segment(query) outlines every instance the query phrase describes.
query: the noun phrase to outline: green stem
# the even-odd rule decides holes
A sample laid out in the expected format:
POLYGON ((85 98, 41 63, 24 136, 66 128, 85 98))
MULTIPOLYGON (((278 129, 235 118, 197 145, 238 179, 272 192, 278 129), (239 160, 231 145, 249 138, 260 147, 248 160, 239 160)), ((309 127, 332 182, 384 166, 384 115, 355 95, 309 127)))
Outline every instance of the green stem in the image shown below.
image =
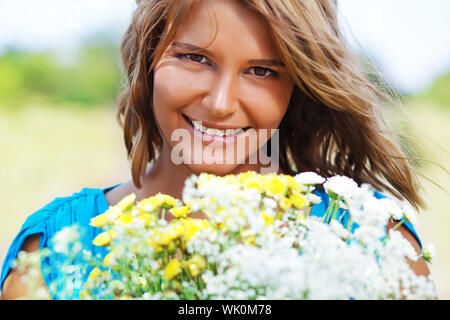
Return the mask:
POLYGON ((307 219, 310 212, 311 206, 307 206, 309 207, 304 208, 304 216, 305 220, 307 219))
POLYGON ((184 265, 183 268, 188 277, 188 278, 191 283, 193 282, 197 287, 198 290, 198 284, 194 279, 190 273, 189 268, 188 270, 187 266, 184 265))
MULTIPOLYGON (((394 231, 395 230, 402 225, 405 220, 401 220, 400 222, 391 229, 392 230, 394 231)), ((382 245, 384 245, 386 241, 389 237, 388 233, 382 243, 382 245)))
POLYGON ((198 278, 198 283, 201 291, 205 288, 205 284, 201 276, 199 277, 198 278))
POLYGON ((325 218, 325 223, 329 223, 330 222, 332 218, 334 218, 337 212, 339 207, 339 203, 340 199, 338 198, 332 200, 329 206, 330 210, 327 209, 326 220, 325 218))
POLYGON ((351 227, 353 223, 351 217, 351 215, 350 215, 348 220, 347 229, 346 227, 347 231, 351 232, 351 227))
POLYGON ((331 216, 330 223, 331 221, 331 220, 335 219, 338 211, 339 209, 339 201, 337 201, 333 211, 332 218, 331 216))
POLYGON ((342 214, 340 216, 338 220, 339 223, 345 214, 346 212, 347 214, 348 210, 344 210, 342 214))
POLYGON ((329 214, 332 209, 333 201, 334 200, 330 199, 330 205, 328 206, 324 215, 323 222, 326 222, 329 214))

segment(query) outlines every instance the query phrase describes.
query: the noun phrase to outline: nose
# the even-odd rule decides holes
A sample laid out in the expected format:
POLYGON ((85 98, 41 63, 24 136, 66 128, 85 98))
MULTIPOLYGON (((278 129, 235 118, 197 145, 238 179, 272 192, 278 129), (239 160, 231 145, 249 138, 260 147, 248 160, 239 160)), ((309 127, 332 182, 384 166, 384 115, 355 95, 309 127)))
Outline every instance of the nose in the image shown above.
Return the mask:
POLYGON ((228 115, 233 114, 237 109, 238 102, 235 95, 236 79, 234 79, 233 75, 230 71, 229 73, 224 73, 220 75, 211 82, 210 88, 208 92, 205 96, 202 101, 203 106, 209 109, 212 115, 216 117, 224 117, 228 115))

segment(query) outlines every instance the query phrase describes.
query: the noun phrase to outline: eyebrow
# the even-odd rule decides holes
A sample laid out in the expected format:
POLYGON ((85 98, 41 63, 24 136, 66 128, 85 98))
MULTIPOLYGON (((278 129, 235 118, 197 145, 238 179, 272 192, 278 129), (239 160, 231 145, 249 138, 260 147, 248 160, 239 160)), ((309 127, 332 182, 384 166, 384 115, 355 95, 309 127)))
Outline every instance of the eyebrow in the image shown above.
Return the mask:
MULTIPOLYGON (((175 42, 170 46, 186 50, 197 52, 202 52, 214 57, 213 53, 201 47, 192 44, 181 42, 175 42)), ((271 59, 253 59, 248 61, 250 65, 251 64, 254 64, 264 66, 274 66, 285 67, 284 63, 280 61, 271 59)))

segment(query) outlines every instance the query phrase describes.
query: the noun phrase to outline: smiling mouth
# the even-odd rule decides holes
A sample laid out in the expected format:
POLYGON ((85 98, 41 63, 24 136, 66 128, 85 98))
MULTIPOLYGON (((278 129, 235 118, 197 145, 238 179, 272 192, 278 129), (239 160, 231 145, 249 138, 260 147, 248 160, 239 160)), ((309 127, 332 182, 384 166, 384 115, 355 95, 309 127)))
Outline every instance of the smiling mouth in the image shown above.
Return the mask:
POLYGON ((186 121, 195 129, 208 135, 213 136, 225 137, 230 136, 236 136, 248 130, 250 127, 241 128, 235 129, 226 129, 210 128, 203 125, 201 121, 196 121, 191 119, 184 114, 182 114, 186 121))

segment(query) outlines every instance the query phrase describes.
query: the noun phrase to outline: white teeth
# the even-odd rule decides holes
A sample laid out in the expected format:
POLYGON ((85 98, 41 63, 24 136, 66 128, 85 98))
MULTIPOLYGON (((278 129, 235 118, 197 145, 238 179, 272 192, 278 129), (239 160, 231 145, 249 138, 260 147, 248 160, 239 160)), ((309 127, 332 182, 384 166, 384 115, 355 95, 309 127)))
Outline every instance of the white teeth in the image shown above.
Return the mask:
POLYGON ((209 135, 220 136, 232 136, 237 135, 244 131, 243 129, 228 129, 224 130, 212 128, 208 128, 202 125, 200 121, 192 121, 194 128, 209 135))

